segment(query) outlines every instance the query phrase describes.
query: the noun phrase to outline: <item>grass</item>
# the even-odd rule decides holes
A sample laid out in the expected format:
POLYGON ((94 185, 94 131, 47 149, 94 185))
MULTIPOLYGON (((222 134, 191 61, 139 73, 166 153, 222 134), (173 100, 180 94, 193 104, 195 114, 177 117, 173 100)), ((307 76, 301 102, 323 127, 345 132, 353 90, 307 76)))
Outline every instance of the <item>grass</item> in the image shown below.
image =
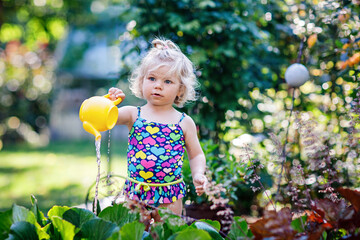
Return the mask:
MULTIPOLYGON (((39 208, 46 213, 54 205, 62 205, 71 206, 83 204, 85 197, 90 186, 95 182, 97 173, 97 166, 94 142, 90 141, 72 142, 51 142, 47 147, 39 148, 33 148, 29 146, 22 145, 18 145, 6 147, 0 152, 0 211, 8 210, 15 203, 22 206, 30 207, 30 197, 32 193, 38 200, 39 208)), ((101 148, 101 170, 102 176, 106 176, 109 167, 114 174, 126 175, 126 142, 117 142, 113 141, 111 144, 110 154, 111 164, 108 164, 108 144, 103 142, 101 148)), ((119 189, 122 186, 114 186, 119 189)))

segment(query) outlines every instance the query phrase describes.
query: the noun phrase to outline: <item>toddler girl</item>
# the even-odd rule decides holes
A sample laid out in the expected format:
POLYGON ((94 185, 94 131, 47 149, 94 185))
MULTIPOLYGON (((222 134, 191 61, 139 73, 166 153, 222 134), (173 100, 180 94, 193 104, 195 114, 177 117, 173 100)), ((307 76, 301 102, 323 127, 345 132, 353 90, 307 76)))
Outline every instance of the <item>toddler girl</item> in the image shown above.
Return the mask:
MULTIPOLYGON (((118 124, 127 126, 129 130, 129 135, 127 155, 128 171, 128 179, 125 183, 125 192, 128 199, 141 201, 154 206, 167 207, 180 216, 182 209, 182 199, 186 193, 186 187, 181 175, 185 147, 189 158, 192 175, 197 194, 200 195, 204 193, 204 187, 207 181, 204 175, 206 163, 205 157, 200 145, 197 135, 196 127, 193 120, 187 115, 176 110, 173 105, 181 107, 189 100, 195 100, 195 85, 197 84, 193 64, 172 41, 156 39, 152 42, 152 47, 130 77, 130 88, 137 97, 145 99, 147 103, 140 107, 126 106, 119 108, 118 124)), ((110 88, 109 92, 111 99, 125 98, 125 94, 119 88, 110 88)))

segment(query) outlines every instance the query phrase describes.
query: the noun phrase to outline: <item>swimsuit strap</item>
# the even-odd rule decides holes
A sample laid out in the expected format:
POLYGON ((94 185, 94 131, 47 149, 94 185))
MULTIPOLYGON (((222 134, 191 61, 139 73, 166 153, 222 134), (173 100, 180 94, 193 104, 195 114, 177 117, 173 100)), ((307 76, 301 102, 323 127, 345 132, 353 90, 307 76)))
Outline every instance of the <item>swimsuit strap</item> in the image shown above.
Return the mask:
POLYGON ((137 107, 138 111, 138 115, 136 116, 140 117, 141 109, 141 107, 139 106, 137 107))
POLYGON ((182 115, 178 123, 179 125, 180 123, 185 117, 186 116, 185 113, 182 113, 182 115))

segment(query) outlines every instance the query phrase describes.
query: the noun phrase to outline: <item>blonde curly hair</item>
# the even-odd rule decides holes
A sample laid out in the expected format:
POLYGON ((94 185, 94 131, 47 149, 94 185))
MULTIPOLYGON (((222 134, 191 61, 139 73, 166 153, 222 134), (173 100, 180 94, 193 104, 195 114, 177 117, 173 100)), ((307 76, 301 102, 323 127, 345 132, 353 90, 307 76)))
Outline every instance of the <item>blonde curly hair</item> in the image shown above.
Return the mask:
POLYGON ((130 82, 130 88, 134 95, 140 98, 143 98, 142 88, 143 80, 147 77, 148 73, 164 66, 170 67, 169 73, 179 77, 181 86, 180 89, 181 95, 175 99, 174 104, 179 107, 181 107, 187 102, 196 100, 196 92, 195 90, 198 85, 195 73, 194 72, 195 68, 193 64, 181 51, 179 47, 170 40, 156 39, 152 41, 152 47, 147 54, 141 61, 139 66, 133 71, 129 80, 130 82))

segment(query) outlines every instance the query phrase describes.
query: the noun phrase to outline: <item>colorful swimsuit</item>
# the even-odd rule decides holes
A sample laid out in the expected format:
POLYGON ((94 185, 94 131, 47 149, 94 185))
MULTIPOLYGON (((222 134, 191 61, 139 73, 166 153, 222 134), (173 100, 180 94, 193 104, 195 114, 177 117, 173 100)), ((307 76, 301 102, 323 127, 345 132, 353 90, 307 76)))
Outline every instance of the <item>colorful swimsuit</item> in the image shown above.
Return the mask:
POLYGON ((183 132, 179 124, 185 116, 183 113, 180 120, 177 124, 164 124, 152 122, 148 122, 144 119, 140 117, 141 110, 138 106, 138 116, 129 134, 129 138, 127 154, 128 170, 128 178, 135 181, 126 180, 124 190, 129 198, 135 200, 140 200, 152 205, 158 206, 158 204, 175 202, 178 199, 184 197, 186 190, 185 184, 182 180, 182 168, 185 142, 183 132), (164 184, 168 186, 151 186, 152 184, 164 184), (150 185, 150 191, 145 186, 147 182, 150 185))

